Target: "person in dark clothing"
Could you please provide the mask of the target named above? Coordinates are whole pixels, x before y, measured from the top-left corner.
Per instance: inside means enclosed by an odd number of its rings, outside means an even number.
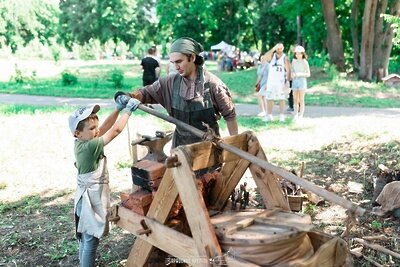
[[[148,55],[142,59],[141,64],[143,70],[143,74],[142,78],[143,82],[143,86],[149,85],[154,83],[158,78],[160,73],[160,64],[156,56],[156,47],[152,46],[154,47],[149,48],[148,53]]]
[[[288,97],[288,106],[287,111],[288,113],[292,113],[294,111],[294,107],[293,92],[291,89]],[[289,52],[289,58],[291,57],[295,58],[294,57],[295,52],[294,54],[295,49],[298,45],[299,44],[295,43],[290,47]],[[290,85],[289,83],[290,88],[292,88],[292,79],[289,81]],[[293,58],[289,59],[292,60],[292,59]]]
[[[294,110],[293,96],[293,92],[291,89],[289,94],[288,101],[288,107],[287,111],[289,112],[293,112]],[[290,89],[292,85],[292,81],[288,82],[290,83]]]

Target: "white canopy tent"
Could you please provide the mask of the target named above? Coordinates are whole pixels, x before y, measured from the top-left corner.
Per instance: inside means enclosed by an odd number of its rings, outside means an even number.
[[[211,46],[211,50],[220,50],[224,52],[229,52],[233,50],[234,50],[235,47],[223,41],[221,41],[221,42],[215,45]]]

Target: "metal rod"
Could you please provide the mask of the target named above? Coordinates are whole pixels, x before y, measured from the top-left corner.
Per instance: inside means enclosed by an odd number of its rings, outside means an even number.
[[[172,117],[155,110],[156,109],[150,108],[142,104],[140,104],[138,108],[139,109],[148,113],[172,123],[192,133],[196,136],[204,139],[207,135],[207,133],[196,128]]]
[[[306,189],[314,193],[323,197],[329,201],[339,205],[353,212],[358,215],[362,215],[365,213],[365,209],[362,208],[348,200],[345,199],[337,195],[306,180],[302,179],[291,173],[281,168],[277,167],[272,164],[238,148],[231,145],[227,144],[220,140],[216,142],[216,145],[232,153],[237,155],[246,160],[260,167],[275,173],[287,180],[301,186]],[[162,113],[141,104],[138,108],[148,113],[172,123],[189,131],[195,135],[202,138],[204,141],[209,134],[196,128],[176,119],[172,117]]]

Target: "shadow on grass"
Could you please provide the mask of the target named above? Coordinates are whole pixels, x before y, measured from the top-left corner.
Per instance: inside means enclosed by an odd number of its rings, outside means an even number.
[[[56,194],[44,197],[38,194],[27,196],[15,202],[4,202],[0,203],[0,214],[1,218],[0,227],[0,249],[3,253],[0,254],[0,266],[79,266],[78,253],[78,243],[75,237],[74,221],[73,214],[73,192],[69,191],[63,191]],[[120,262],[128,257],[132,245],[134,240],[133,235],[125,233],[120,229],[116,227],[112,227],[109,235],[101,239],[99,247],[97,251],[97,266],[121,266]]]

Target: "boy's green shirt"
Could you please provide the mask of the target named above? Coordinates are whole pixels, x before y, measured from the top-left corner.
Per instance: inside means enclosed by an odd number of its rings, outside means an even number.
[[[99,164],[99,160],[100,156],[104,154],[104,143],[103,138],[95,138],[91,140],[87,141],[82,141],[76,138],[74,145],[74,150],[76,162],[75,165],[78,170],[78,174],[82,174],[91,172],[97,169]]]

